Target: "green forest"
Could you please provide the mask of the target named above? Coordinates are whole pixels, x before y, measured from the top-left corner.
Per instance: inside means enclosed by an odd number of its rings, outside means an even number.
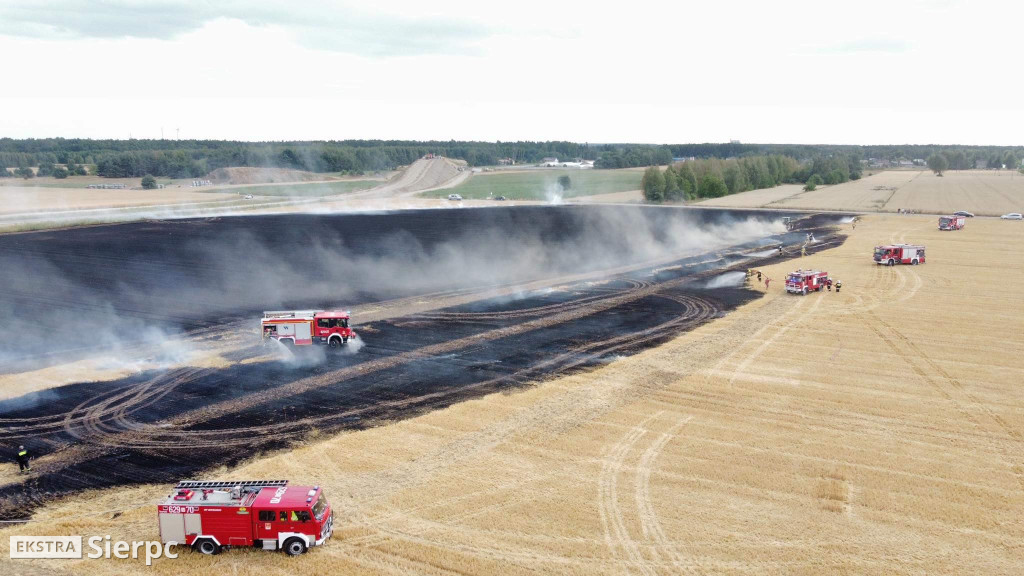
[[[776,154],[764,156],[752,156],[722,159],[716,158],[691,160],[672,164],[663,171],[658,167],[650,167],[645,171],[641,184],[645,199],[652,202],[694,200],[719,197],[746,191],[773,187],[785,183],[836,184],[861,178],[862,172],[860,158],[853,154],[839,154],[826,157],[820,156],[802,163],[789,156]]]

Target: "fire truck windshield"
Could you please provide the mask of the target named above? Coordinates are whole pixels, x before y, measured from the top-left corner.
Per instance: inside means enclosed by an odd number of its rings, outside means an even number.
[[[321,493],[312,508],[313,514],[318,522],[322,520],[327,507],[327,503],[325,499]]]

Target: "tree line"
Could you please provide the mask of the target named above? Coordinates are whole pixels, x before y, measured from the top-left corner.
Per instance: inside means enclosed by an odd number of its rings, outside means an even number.
[[[0,166],[16,168],[32,166],[77,165],[95,165],[98,175],[108,177],[138,177],[148,174],[156,176],[184,178],[201,176],[221,167],[240,166],[286,168],[318,172],[341,172],[355,174],[385,170],[409,164],[429,153],[465,160],[470,166],[495,165],[505,158],[520,164],[539,163],[543,158],[554,157],[563,160],[591,160],[609,167],[643,166],[671,161],[671,156],[666,147],[640,144],[598,145],[560,141],[537,142],[405,141],[356,140],[301,142],[244,142],[201,140],[164,140],[16,139],[4,138],[0,140]]]
[[[837,184],[861,177],[861,162],[855,155],[835,155],[827,157],[821,156],[803,164],[790,156],[772,155],[721,159],[715,158],[687,161],[671,164],[664,171],[655,166],[649,167],[644,173],[641,184],[645,199],[652,202],[671,201],[685,201],[719,197],[746,191],[773,187],[785,183],[809,183],[812,190],[815,183]]]
[[[533,142],[419,141],[378,140],[260,142],[148,139],[107,140],[50,138],[46,139],[22,139],[0,138],[0,166],[14,169],[35,166],[61,175],[60,167],[75,173],[71,166],[95,165],[98,175],[110,177],[140,177],[145,174],[181,178],[198,177],[220,167],[241,166],[290,168],[318,172],[337,172],[355,174],[385,170],[408,164],[429,153],[465,160],[471,166],[494,165],[507,158],[521,164],[537,163],[546,158],[594,160],[596,168],[623,168],[670,164],[677,158],[698,159],[784,156],[806,163],[828,158],[856,158],[857,162],[871,158],[890,161],[925,159],[937,154],[944,155],[950,169],[964,169],[980,166],[983,159],[989,167],[1004,163],[1008,154],[1018,159],[1024,156],[1024,147],[907,145],[858,146],[719,143],[660,145],[636,144],[592,144],[563,141]],[[824,183],[836,178],[835,169],[817,172]],[[0,176],[11,175],[10,171],[0,170]]]
[[[987,157],[981,154],[970,156],[961,150],[953,150],[945,152],[941,152],[930,155],[927,159],[927,166],[937,175],[941,176],[943,172],[950,169],[955,170],[962,170],[980,167],[980,163],[984,160],[985,168],[998,170],[1004,167],[1011,170],[1022,169],[1021,156],[1013,150],[1007,150],[1003,152],[992,151]]]
[[[706,158],[715,157],[722,158],[778,154],[788,156],[801,160],[806,160],[821,156],[854,156],[861,160],[874,159],[889,161],[906,160],[924,160],[935,154],[944,154],[951,162],[955,154],[960,161],[957,169],[969,169],[979,166],[983,160],[991,167],[996,158],[1004,158],[1007,153],[1013,153],[1017,159],[1024,157],[1024,146],[973,146],[951,145],[812,145],[776,144],[746,144],[734,142],[730,143],[681,144],[668,146],[674,158]]]

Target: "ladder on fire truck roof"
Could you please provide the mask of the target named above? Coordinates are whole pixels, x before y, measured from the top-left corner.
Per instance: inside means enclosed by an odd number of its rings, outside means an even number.
[[[297,310],[293,311],[263,311],[264,318],[299,318],[312,317],[319,311],[315,310]]]
[[[244,488],[280,487],[287,486],[288,480],[255,480],[251,481],[180,481],[174,489],[231,489],[237,486]]]

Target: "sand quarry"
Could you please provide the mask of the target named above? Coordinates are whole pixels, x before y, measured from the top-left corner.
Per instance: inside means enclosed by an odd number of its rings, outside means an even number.
[[[275,213],[301,211],[378,210],[387,208],[420,208],[446,205],[444,200],[413,198],[421,192],[456,186],[469,176],[468,170],[459,171],[464,162],[442,158],[418,160],[403,170],[358,178],[367,182],[380,181],[373,189],[325,197],[305,197],[299,189],[302,185],[342,182],[354,178],[339,178],[292,170],[249,168],[227,168],[214,171],[210,176],[213,185],[195,188],[189,186],[190,180],[176,180],[162,190],[138,190],[139,179],[110,179],[87,177],[64,181],[49,180],[25,182],[13,179],[0,182],[0,196],[4,201],[0,209],[0,232],[151,218],[172,218],[235,214]],[[243,198],[253,184],[271,185],[282,190],[280,194]],[[128,189],[85,189],[86,184],[124,184]],[[295,194],[288,194],[288,188],[296,188]]]
[[[176,560],[156,561],[152,573],[561,574],[797,573],[802,574],[1019,574],[1024,561],[1024,402],[1019,386],[1024,374],[1024,311],[1019,302],[1024,273],[1024,224],[985,218],[973,218],[961,232],[938,232],[935,217],[871,214],[844,226],[845,244],[761,269],[773,282],[761,297],[652,348],[588,370],[461,402],[411,418],[362,430],[311,436],[291,451],[257,454],[235,468],[214,468],[200,476],[215,478],[279,477],[323,486],[337,513],[333,541],[297,559],[259,551],[233,550],[212,558],[185,552]],[[14,534],[109,534],[115,539],[157,539],[154,505],[170,488],[162,484],[100,490],[74,495],[38,508],[31,521],[2,530]],[[929,189],[944,212],[957,201],[956,185],[965,189],[965,208],[981,213],[1005,212],[1019,179],[1000,189],[985,176],[948,174],[936,188],[913,188],[927,174],[889,173],[851,184],[831,208],[893,209],[893,196],[907,209]],[[130,574],[144,569],[141,561],[6,561],[7,539],[0,537],[0,556],[14,573]],[[823,269],[844,283],[842,292],[787,296],[781,283],[786,273],[797,267]],[[929,261],[920,267],[878,267],[869,259],[873,245],[894,242],[926,243]],[[872,188],[880,183],[897,188],[888,199]],[[0,473],[9,482],[17,475],[8,463]],[[789,202],[820,202],[801,193]]]

